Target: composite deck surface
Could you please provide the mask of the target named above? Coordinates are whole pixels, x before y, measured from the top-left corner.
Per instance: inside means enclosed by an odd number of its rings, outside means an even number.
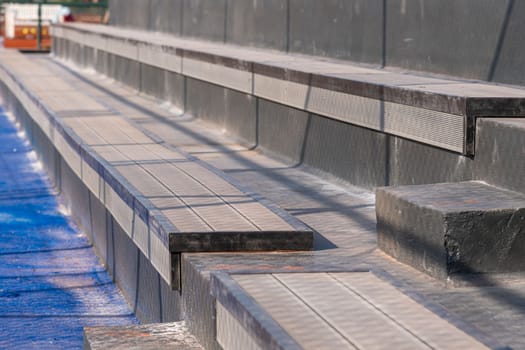
[[[290,335],[301,349],[451,349],[455,348],[474,349],[487,349],[489,348],[415,301],[387,282],[369,272],[336,272],[331,273],[238,274],[230,276],[265,312],[281,326],[283,331]],[[218,299],[218,339],[224,343],[235,342],[236,333],[223,325],[228,324],[230,311]]]
[[[37,99],[57,116],[61,123],[80,138],[79,145],[84,146],[112,170],[116,170],[133,189],[135,198],[143,198],[161,213],[173,225],[168,229],[171,250],[175,252],[187,251],[236,250],[237,243],[234,239],[224,238],[229,234],[235,238],[244,235],[254,237],[253,244],[248,243],[237,248],[243,250],[271,249],[263,243],[272,241],[270,237],[279,237],[276,247],[283,249],[297,249],[286,244],[286,238],[291,244],[296,233],[302,233],[306,243],[300,247],[308,249],[311,244],[311,234],[306,227],[297,228],[287,220],[286,215],[279,215],[208,167],[186,155],[171,148],[144,132],[129,119],[127,113],[113,108],[97,98],[84,93],[73,84],[66,82],[33,60],[21,60],[17,53],[2,52],[2,63]],[[108,189],[102,194],[100,178],[81,157],[81,152],[59,135],[55,135],[56,141],[66,161],[73,170],[102,201],[108,202]],[[123,226],[129,211],[109,189],[110,198],[115,198],[114,211],[127,213],[119,220]],[[147,245],[148,237],[138,239],[139,248],[148,255],[150,249]],[[192,237],[206,237],[203,239],[192,239]],[[133,207],[133,203],[127,203],[128,207]],[[251,241],[247,239],[237,241]]]
[[[258,150],[240,144],[217,129],[186,115],[173,113],[159,101],[136,93],[102,76],[87,72],[75,71],[49,57],[33,56],[32,61],[47,68],[59,80],[76,88],[100,103],[106,113],[108,109],[122,117],[122,122],[134,129],[144,131],[167,144],[172,145],[222,170],[239,182],[268,198],[317,231],[319,235],[314,236],[314,252],[274,253],[234,253],[220,254],[189,253],[184,255],[184,259],[206,271],[251,272],[300,272],[315,271],[320,272],[362,269],[384,270],[395,285],[420,296],[417,303],[423,306],[414,308],[410,316],[416,319],[429,320],[427,303],[437,305],[447,312],[442,321],[452,324],[452,320],[469,324],[464,331],[470,335],[482,340],[485,334],[501,343],[517,348],[525,348],[525,337],[522,330],[525,326],[525,284],[522,279],[511,276],[486,277],[482,286],[473,286],[466,281],[454,286],[433,279],[405,265],[398,263],[377,250],[375,219],[374,196],[368,191],[347,185],[325,175],[321,176],[316,175],[306,167],[271,158]],[[371,281],[371,291],[386,289],[384,282]],[[120,151],[112,145],[111,154],[121,156]],[[377,337],[376,332],[368,332],[364,337]],[[277,307],[286,308],[284,302]],[[93,133],[98,137],[103,131]],[[91,113],[98,114],[96,107]],[[120,159],[125,163],[130,159]],[[142,165],[136,169],[143,171]],[[90,127],[83,130],[95,130]]]
[[[37,160],[28,142],[14,125],[14,119],[10,119],[0,109],[0,325],[0,349],[81,349],[83,342],[83,326],[121,326],[132,325],[138,322],[121,294],[97,258],[88,240],[64,215],[53,189]]]

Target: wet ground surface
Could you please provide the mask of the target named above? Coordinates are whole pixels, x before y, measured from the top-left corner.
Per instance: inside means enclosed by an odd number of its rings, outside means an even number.
[[[69,349],[82,348],[83,326],[110,326],[137,324],[138,322],[119,291],[97,258],[87,238],[77,230],[60,208],[56,195],[46,176],[41,169],[29,144],[17,130],[11,119],[0,108],[0,349]]]

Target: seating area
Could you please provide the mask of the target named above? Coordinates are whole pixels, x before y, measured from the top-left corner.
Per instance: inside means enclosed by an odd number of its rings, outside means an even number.
[[[525,159],[513,150],[525,148],[525,89],[486,82],[359,65],[333,59],[297,55],[114,26],[64,24],[53,26],[53,51],[51,57],[0,51],[0,89],[6,106],[16,113],[75,219],[91,238],[102,259],[143,322],[156,324],[148,327],[85,330],[86,348],[103,348],[147,334],[153,347],[172,338],[180,346],[215,349],[276,348],[379,348],[387,342],[398,348],[505,348],[506,343],[525,344],[508,326],[514,321],[485,322],[496,311],[511,313],[521,301],[521,283],[509,297],[494,276],[512,284],[524,270],[522,228],[523,224]]]
[[[312,232],[305,226],[275,206],[268,205],[234,185],[224,173],[188,155],[163,145],[151,138],[127,119],[74,88],[19,53],[2,51],[0,63],[2,81],[35,120],[75,175],[106,208],[167,283],[175,289],[180,289],[180,252],[231,251],[311,250],[313,241]]]
[[[509,117],[520,116],[525,113],[525,90],[463,79],[449,79],[394,72],[354,65],[340,61],[288,55],[276,52],[176,37],[168,35],[124,28],[75,24],[67,24],[53,27],[54,53],[57,57],[73,60],[77,64],[96,68],[112,77],[114,69],[129,69],[122,81],[138,90],[144,88],[139,65],[146,65],[194,79],[200,80],[311,113],[427,144],[471,156],[475,154],[476,117]],[[115,64],[121,68],[112,67],[108,56],[115,56]],[[158,98],[162,98],[167,91],[160,91]]]
[[[293,56],[272,51],[208,42],[127,28],[67,24],[54,27],[55,41],[54,55],[61,59],[97,69],[135,89],[162,99],[167,96],[173,101],[187,101],[191,90],[162,88],[164,74],[174,74],[189,85],[191,81],[205,82],[259,101],[271,101],[275,104],[318,117],[374,131],[378,135],[390,135],[396,137],[392,150],[387,143],[381,151],[386,153],[384,157],[371,155],[369,161],[383,162],[383,168],[389,168],[390,174],[402,173],[408,177],[396,181],[389,173],[383,174],[389,183],[377,183],[373,186],[422,184],[420,192],[435,190],[423,184],[437,182],[454,184],[471,180],[485,181],[486,173],[494,159],[486,159],[487,150],[476,156],[476,148],[484,148],[489,138],[477,138],[478,125],[488,117],[494,122],[525,115],[525,89],[463,79],[424,76],[408,72],[398,72],[369,68],[341,61],[302,56]],[[429,222],[423,222],[418,230],[406,228],[402,232],[391,223],[387,223],[382,219],[395,214],[390,206],[378,207],[379,247],[395,257],[435,276],[448,277],[448,272],[436,272],[429,262],[410,258],[412,250],[419,251],[419,246],[405,248],[402,237],[410,233],[419,236],[435,236]],[[252,129],[261,129],[260,113],[258,109],[253,117],[246,112],[232,113],[233,120],[225,126],[235,135],[247,141],[254,138]],[[461,251],[472,272],[513,272],[521,269],[522,263],[513,258],[511,263],[472,263],[482,251]],[[418,166],[416,161],[410,158],[410,149],[397,149],[398,139],[415,141],[425,147],[416,155],[423,164],[411,174],[390,159],[392,152],[397,157],[405,157],[406,167],[410,169]],[[196,116],[217,122],[219,117],[213,109],[221,104],[220,99],[214,103],[202,100]],[[463,186],[460,192],[475,202],[488,200],[484,191]],[[152,69],[156,70],[161,87],[154,91],[149,86],[155,83],[144,78],[152,73]],[[433,169],[451,174],[462,168],[461,174],[451,179],[444,176],[432,179]],[[364,174],[360,176],[370,178],[375,169],[363,160]],[[450,162],[430,164],[435,152],[440,149],[438,159],[448,157]],[[136,76],[120,80],[118,71],[123,67]],[[502,208],[514,205],[514,201],[499,201]],[[498,256],[512,249],[508,247],[500,247],[500,252],[493,252]],[[502,137],[497,146],[492,145],[495,151],[506,143]],[[466,233],[474,241],[480,238],[475,232]],[[235,99],[224,98],[223,104],[235,103]],[[255,139],[264,139],[264,131],[260,131]],[[244,124],[239,130],[235,130],[234,122]],[[420,214],[410,212],[403,215],[419,217]],[[288,123],[277,117],[273,123]],[[445,196],[455,194],[445,190],[441,194]],[[505,183],[493,182],[497,186],[507,187]],[[440,251],[434,260],[443,260]],[[439,170],[441,164],[450,168]],[[316,153],[322,147],[316,143]],[[414,237],[410,236],[407,241],[414,242]],[[386,231],[400,231],[384,235]],[[512,244],[521,244],[509,238]],[[519,117],[515,123],[523,123]],[[175,103],[181,108],[189,107]],[[305,134],[302,142],[310,136]],[[462,270],[451,268],[451,272]],[[411,232],[425,230],[429,232]]]

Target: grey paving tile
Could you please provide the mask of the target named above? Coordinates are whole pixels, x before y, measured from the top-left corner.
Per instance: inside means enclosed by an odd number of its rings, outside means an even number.
[[[295,295],[275,278],[270,275],[237,275],[233,277],[256,301],[302,346],[307,349],[358,349],[335,329],[325,322],[320,314],[311,308],[302,300]]]

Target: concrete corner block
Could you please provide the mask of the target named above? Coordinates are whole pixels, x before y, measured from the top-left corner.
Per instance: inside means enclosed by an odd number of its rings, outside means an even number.
[[[493,273],[517,272],[525,270],[525,259],[522,253],[525,248],[525,195],[497,188],[478,182],[463,182],[413,186],[406,186],[378,189],[376,195],[376,204],[378,243],[379,248],[395,258],[435,277],[444,279],[454,274]]]

